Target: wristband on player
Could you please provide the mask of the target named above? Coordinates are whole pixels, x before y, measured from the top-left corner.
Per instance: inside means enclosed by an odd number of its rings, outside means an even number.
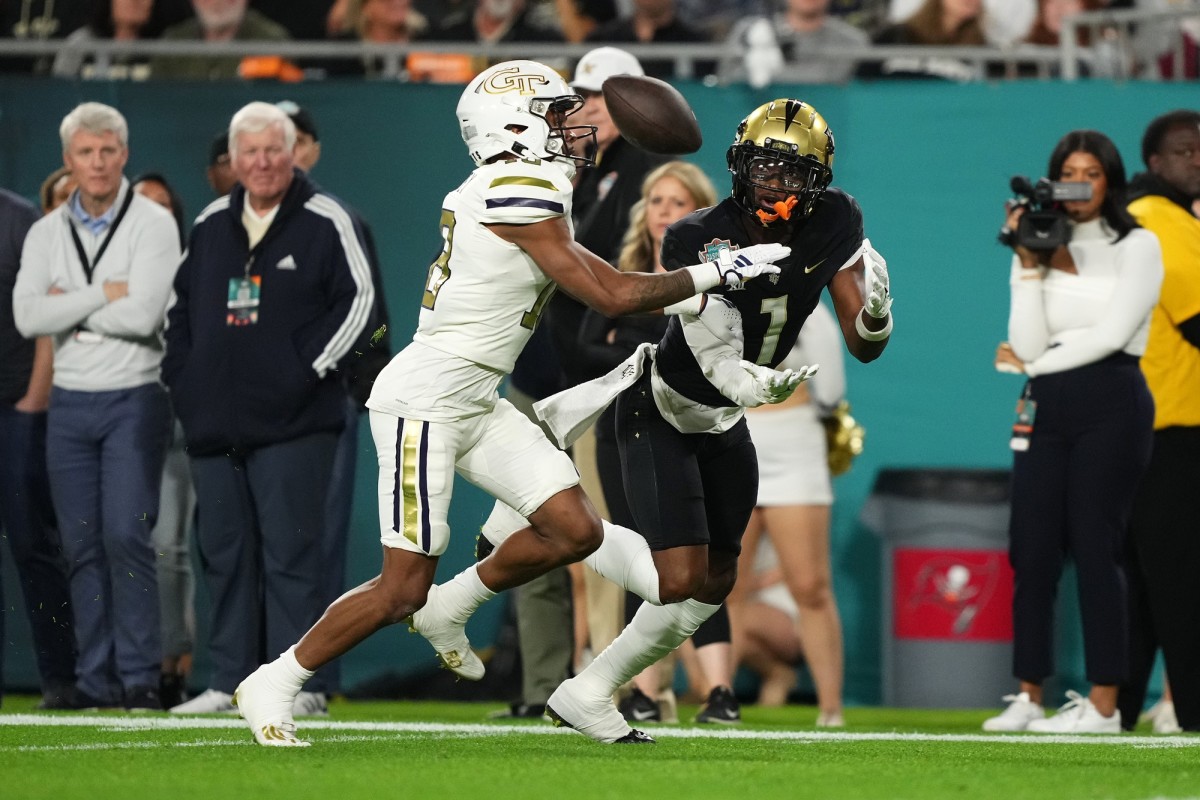
[[[708,262],[683,268],[692,278],[697,293],[702,293],[722,285],[725,280],[720,266],[714,262]]]
[[[663,315],[681,315],[686,314],[696,316],[700,315],[703,311],[707,302],[707,295],[703,293],[699,293],[683,300],[669,305],[662,309]]]
[[[856,330],[861,339],[868,341],[881,341],[889,338],[893,328],[893,316],[889,313],[885,327],[878,331],[869,330],[865,325],[862,319],[861,311],[856,317]]]

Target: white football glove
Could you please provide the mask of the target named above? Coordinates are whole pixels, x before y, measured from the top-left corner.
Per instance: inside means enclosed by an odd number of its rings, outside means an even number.
[[[885,260],[871,245],[869,240],[864,240],[865,250],[863,254],[866,296],[864,307],[868,315],[879,320],[889,315],[892,304],[892,298],[890,294],[890,281]]]
[[[709,294],[702,310],[695,318],[718,340],[731,346],[740,354],[743,348],[744,337],[742,315],[734,304],[720,295]]]
[[[750,371],[754,374],[756,392],[762,399],[762,404],[777,404],[789,398],[800,384],[812,378],[818,372],[819,366],[815,364],[810,366],[802,366],[797,369],[787,369],[780,371],[757,365]]]
[[[790,254],[792,248],[779,244],[769,243],[749,246],[736,251],[722,250],[716,265],[721,275],[721,285],[734,289],[740,288],[744,281],[767,274],[779,274],[780,270],[773,262],[783,259]]]

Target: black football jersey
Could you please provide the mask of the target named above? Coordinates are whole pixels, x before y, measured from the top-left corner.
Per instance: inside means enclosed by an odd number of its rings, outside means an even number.
[[[710,291],[721,294],[738,308],[742,315],[745,339],[744,360],[775,368],[791,350],[802,326],[818,302],[822,291],[862,245],[864,235],[861,209],[853,197],[833,187],[822,194],[812,215],[797,226],[790,241],[782,242],[792,248],[789,256],[778,263],[780,274],[753,278],[734,291],[724,287]],[[746,213],[730,198],[710,208],[697,211],[672,224],[665,234],[662,249],[662,264],[670,270],[714,259],[716,249],[725,246],[735,249],[752,245],[739,217]],[[692,401],[715,407],[735,406],[707,380],[686,342],[679,319],[673,317],[658,349],[656,361],[660,373],[669,386]]]

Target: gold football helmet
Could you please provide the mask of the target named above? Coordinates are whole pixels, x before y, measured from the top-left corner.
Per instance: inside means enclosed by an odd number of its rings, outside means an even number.
[[[811,214],[817,201],[831,181],[835,139],[824,119],[813,107],[799,100],[780,98],[758,107],[739,124],[734,141],[727,153],[728,170],[733,174],[733,197],[745,211],[765,225],[789,220],[796,212],[801,219]]]

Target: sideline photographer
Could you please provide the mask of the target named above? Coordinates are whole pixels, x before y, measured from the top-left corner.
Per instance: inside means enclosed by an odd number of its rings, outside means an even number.
[[[1161,249],[1154,235],[1139,228],[1125,209],[1126,172],[1116,147],[1101,132],[1083,130],[1070,132],[1054,147],[1047,174],[1052,183],[1089,183],[1091,198],[1056,202],[1046,194],[1009,207],[1006,222],[1012,251],[1009,342],[1000,344],[995,357],[996,369],[1028,375],[1017,409],[1011,445],[1014,453],[1009,557],[1014,571],[1014,674],[1021,686],[1003,713],[984,722],[984,730],[1059,733],[1120,733],[1120,715],[1116,708],[1117,689],[1128,670],[1128,623],[1122,543],[1137,485],[1150,457],[1154,405],[1138,365],[1163,276]],[[1069,702],[1053,717],[1045,718],[1041,685],[1053,671],[1053,615],[1058,585],[1067,554],[1076,563],[1084,634],[1086,675],[1092,686],[1087,698],[1068,691]],[[1034,214],[1063,236],[1041,248],[1029,247],[1052,237],[1038,237],[1025,217]]]

